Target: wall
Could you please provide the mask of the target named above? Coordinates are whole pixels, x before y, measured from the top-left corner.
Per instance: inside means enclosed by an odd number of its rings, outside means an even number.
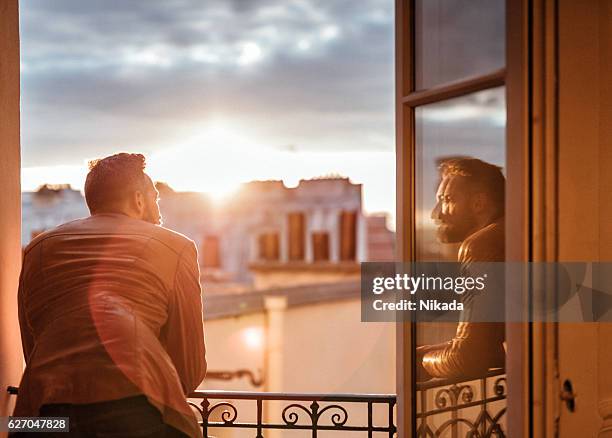
[[[266,354],[267,340],[273,337],[268,331],[271,327],[269,316],[262,312],[231,318],[214,319],[205,321],[205,333],[209,369],[215,371],[233,371],[242,367],[253,371],[270,366],[270,360],[280,360],[281,375],[276,387],[271,387],[269,381],[261,388],[252,387],[246,379],[234,380],[230,382],[210,380],[204,382],[201,389],[260,391],[343,393],[395,393],[395,323],[362,323],[358,298],[286,308],[283,312],[280,340],[280,354],[274,358]],[[360,410],[346,406],[349,410],[349,423],[368,424],[364,406]],[[255,413],[252,402],[241,402],[236,404],[243,420],[255,420]],[[219,437],[253,436],[245,431],[212,429],[212,433]],[[248,332],[252,333],[259,328],[264,336],[263,343],[260,347],[248,342]],[[273,411],[267,420],[280,421],[274,413],[280,413],[279,405],[268,404]],[[375,423],[383,424],[386,419],[385,412],[375,411]],[[286,431],[277,436],[295,436]],[[296,436],[304,436],[304,432],[296,432]]]
[[[612,203],[612,101],[610,60],[612,56],[612,18],[610,2],[605,0],[585,1],[561,0],[559,4],[559,94],[558,197],[558,256],[561,261],[612,261]],[[584,323],[580,324],[561,323],[558,328],[560,386],[566,378],[572,382],[576,395],[576,412],[570,413],[562,403],[559,408],[561,437],[596,436],[602,422],[602,402],[607,405],[607,415],[612,415],[612,381],[609,377],[612,357],[609,353],[610,335],[609,324]],[[602,338],[598,349],[598,335]],[[602,361],[602,355],[608,358]]]
[[[0,416],[7,416],[12,410],[12,397],[8,397],[6,390],[7,385],[18,385],[22,369],[22,356],[17,317],[16,296],[21,257],[20,236],[20,146],[19,132],[20,126],[19,101],[20,96],[19,83],[19,28],[17,0],[0,0],[0,185],[2,189],[0,200],[0,385]]]
[[[285,359],[283,389],[292,392],[343,392],[366,393],[395,393],[395,323],[361,323],[360,300],[345,300],[328,303],[290,308],[287,312],[286,332],[284,346]]]
[[[294,262],[290,263],[259,263],[251,265],[251,270],[254,274],[254,278],[253,285],[256,290],[284,287],[288,286],[292,287],[304,285],[321,284],[350,281],[351,280],[359,281],[360,277],[360,266],[358,263],[346,262],[339,263],[335,262],[319,262],[315,264],[311,263]]]

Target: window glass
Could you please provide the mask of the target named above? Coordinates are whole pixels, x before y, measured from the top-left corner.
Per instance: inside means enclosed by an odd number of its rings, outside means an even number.
[[[457,261],[458,243],[441,243],[438,238],[435,220],[431,216],[436,203],[436,193],[440,180],[439,167],[446,160],[458,157],[473,157],[501,167],[504,173],[505,155],[505,130],[506,116],[504,87],[487,90],[433,104],[417,107],[415,112],[416,164],[416,227],[417,261]]]
[[[476,261],[504,261],[504,224],[503,195],[505,184],[505,131],[506,119],[504,86],[417,108],[415,112],[416,170],[416,241],[418,261],[457,261],[469,265],[458,252],[460,246],[468,247],[474,241],[472,254]],[[467,321],[459,324],[450,322],[423,322],[416,325],[417,412],[419,436],[469,436],[471,430],[489,430],[493,425],[480,413],[483,405],[492,419],[499,413],[499,425],[505,431],[504,399],[482,405],[488,394],[503,393],[505,351],[504,323],[480,323]],[[475,198],[485,192],[488,200],[482,202],[483,207],[474,207]]]
[[[417,89],[425,89],[441,84],[477,75],[487,74],[505,66],[505,0],[416,0],[415,5],[415,76]]]

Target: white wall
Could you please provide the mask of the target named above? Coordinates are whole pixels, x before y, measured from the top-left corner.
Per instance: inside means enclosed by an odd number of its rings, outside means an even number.
[[[274,391],[314,393],[395,393],[395,327],[393,323],[362,323],[358,298],[289,308],[285,310],[282,338],[282,388],[270,388]],[[255,371],[266,364],[265,342],[260,348],[248,347],[245,342],[245,329],[259,328],[266,338],[271,335],[266,330],[266,316],[263,312],[238,317],[209,320],[205,322],[207,353],[210,370],[235,370],[239,368],[247,368]],[[244,379],[230,382],[208,381],[203,384],[202,389],[263,391],[265,388],[254,388]],[[366,406],[354,407],[345,405],[349,410],[349,423],[367,425]],[[238,419],[255,420],[254,402],[242,402],[236,404],[240,412],[247,415]],[[254,436],[246,431],[213,429],[213,435],[220,437]],[[375,409],[375,421],[382,425],[387,419],[385,409]],[[292,432],[284,431],[277,435],[283,437],[304,436],[304,432]],[[273,414],[280,414],[277,405]],[[352,436],[349,432],[341,436]],[[319,436],[328,436],[324,432]]]

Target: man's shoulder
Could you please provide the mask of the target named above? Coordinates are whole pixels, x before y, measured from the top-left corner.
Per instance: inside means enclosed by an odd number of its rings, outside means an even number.
[[[33,248],[45,240],[54,237],[66,236],[67,238],[71,238],[77,235],[105,235],[143,237],[152,239],[156,241],[176,253],[181,253],[186,247],[195,245],[193,241],[186,236],[178,232],[140,220],[127,217],[105,215],[98,215],[71,221],[44,232],[31,241],[25,249],[25,254]]]
[[[182,252],[187,247],[191,246],[195,247],[194,241],[181,233],[164,227],[146,223],[148,227],[152,237],[158,240],[165,245],[169,246],[177,252]]]
[[[42,242],[47,239],[54,236],[69,233],[71,228],[81,222],[88,218],[80,218],[59,225],[53,228],[44,231],[40,233],[29,242],[24,249],[24,254],[26,254],[32,249],[37,246]]]
[[[461,245],[459,252],[459,262],[487,262],[504,261],[505,257],[505,228],[503,220],[492,223],[469,236]]]

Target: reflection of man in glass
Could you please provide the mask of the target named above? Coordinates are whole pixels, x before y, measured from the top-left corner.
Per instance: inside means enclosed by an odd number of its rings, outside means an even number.
[[[460,243],[458,260],[462,265],[462,270],[469,270],[471,262],[497,262],[504,261],[504,193],[505,179],[499,167],[474,158],[457,158],[444,161],[440,168],[442,178],[437,193],[437,202],[431,215],[438,228],[437,233],[439,241],[443,243]],[[431,377],[464,377],[480,375],[493,367],[504,367],[504,323],[489,323],[459,322],[455,337],[446,343],[417,347],[417,366],[419,380]]]

